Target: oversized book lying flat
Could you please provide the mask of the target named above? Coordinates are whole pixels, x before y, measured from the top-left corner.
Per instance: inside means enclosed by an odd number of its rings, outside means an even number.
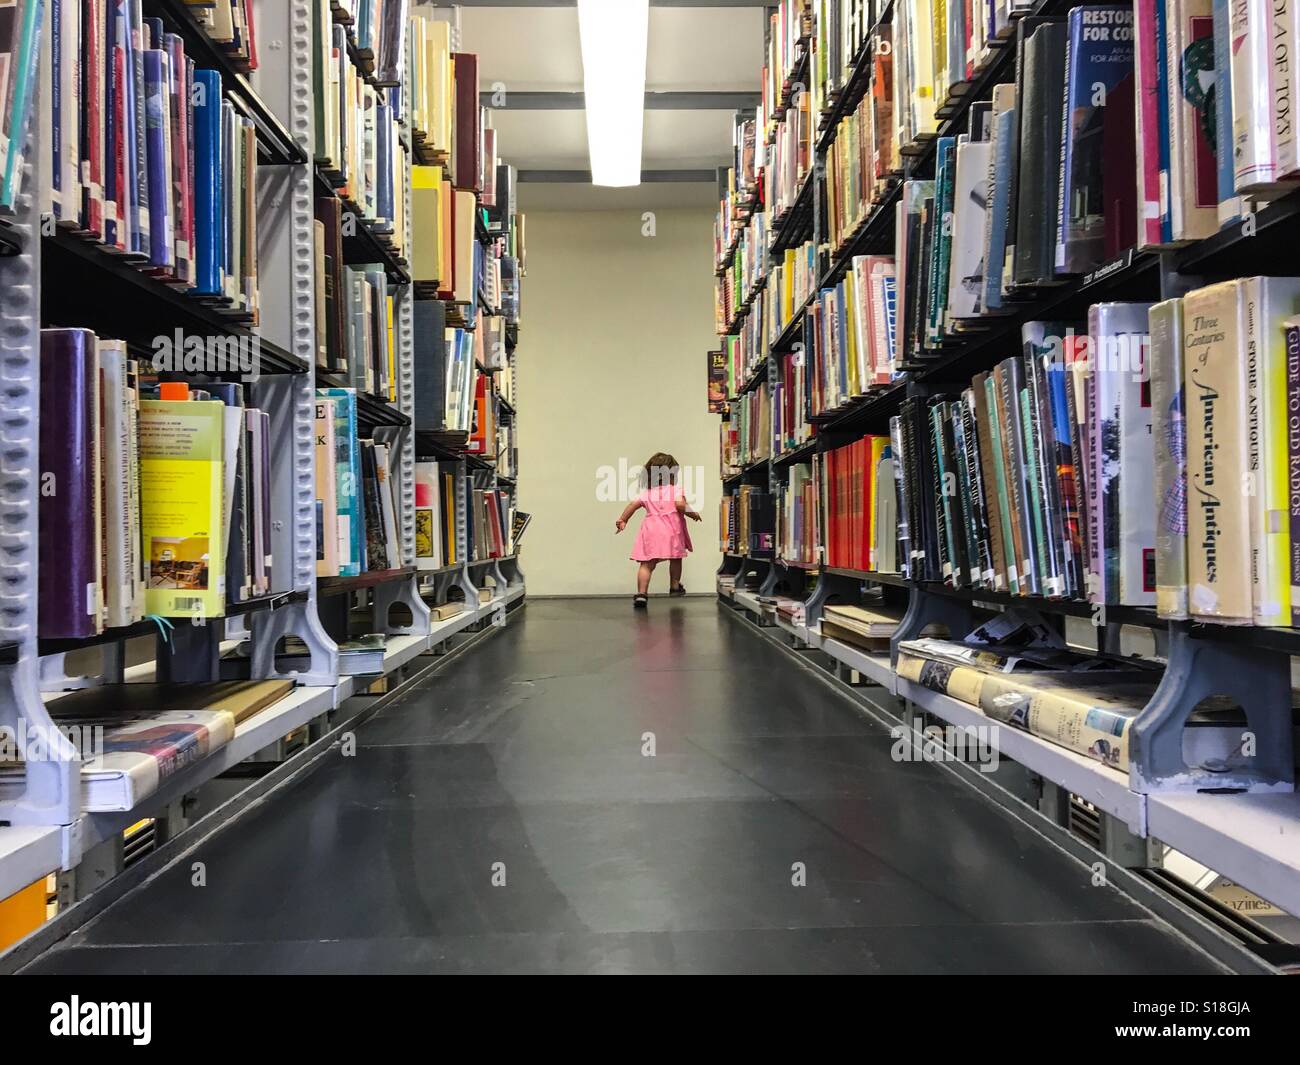
[[[77,743],[82,753],[82,806],[89,812],[130,811],[171,776],[228,744],[238,724],[286,696],[293,686],[288,680],[186,685],[182,687],[160,684],[111,685],[80,690],[49,701],[47,709],[56,726]],[[23,762],[10,760],[0,768],[0,798],[6,798],[22,787]]]

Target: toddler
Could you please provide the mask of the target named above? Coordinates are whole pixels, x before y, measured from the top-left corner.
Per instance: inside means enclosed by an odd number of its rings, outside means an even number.
[[[634,598],[634,608],[643,609],[647,607],[649,583],[658,561],[669,561],[670,596],[681,596],[687,593],[681,582],[682,560],[693,548],[684,518],[700,521],[701,517],[688,506],[682,488],[676,484],[679,466],[674,457],[665,453],[656,453],[645,465],[646,485],[635,500],[628,505],[616,523],[616,533],[623,531],[632,515],[643,507],[646,512],[639,530],[630,558],[640,563],[637,575],[637,592]]]

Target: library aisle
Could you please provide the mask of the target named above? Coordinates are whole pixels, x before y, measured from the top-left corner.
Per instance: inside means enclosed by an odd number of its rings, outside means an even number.
[[[38,973],[565,972],[1201,973],[1219,971],[1208,958],[1110,887],[1092,887],[1092,871],[934,764],[893,761],[889,734],[809,673],[778,661],[763,638],[721,614],[712,599],[658,600],[634,615],[625,600],[533,600],[525,616],[359,727],[353,757],[336,748],[315,768],[176,861],[28,967]],[[194,862],[204,863],[206,887],[192,886]]]

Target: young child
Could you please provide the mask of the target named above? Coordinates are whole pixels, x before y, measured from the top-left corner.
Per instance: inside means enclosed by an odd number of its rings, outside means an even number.
[[[647,607],[649,583],[658,561],[669,561],[670,596],[681,596],[687,594],[681,582],[682,560],[693,548],[684,518],[700,521],[701,517],[688,506],[682,489],[676,482],[679,467],[674,457],[665,453],[657,453],[645,464],[646,484],[635,501],[629,503],[616,523],[616,533],[622,532],[633,514],[643,507],[646,512],[639,530],[630,558],[640,563],[637,575],[637,593],[634,598],[634,608],[643,609]]]

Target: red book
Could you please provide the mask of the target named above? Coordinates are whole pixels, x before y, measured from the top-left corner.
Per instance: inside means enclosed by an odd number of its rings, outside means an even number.
[[[454,147],[453,170],[453,183],[456,188],[482,192],[482,158],[483,150],[477,64],[477,54],[453,52],[455,90],[453,143]]]
[[[81,227],[94,237],[101,238],[104,232],[103,170],[105,161],[103,131],[106,117],[103,113],[105,66],[105,26],[103,0],[84,0],[82,8],[83,27],[89,31],[83,33],[82,47],[80,136],[81,140],[81,168],[82,202]]]

